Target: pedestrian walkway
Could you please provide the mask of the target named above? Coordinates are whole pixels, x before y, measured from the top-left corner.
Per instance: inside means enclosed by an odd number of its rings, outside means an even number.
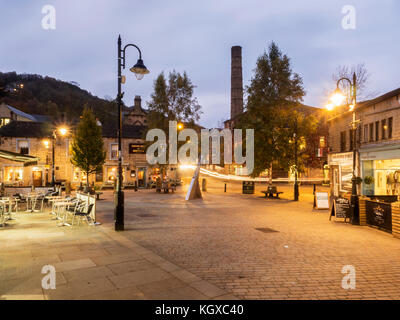
[[[141,190],[137,192],[125,191],[125,216],[126,230],[122,235],[170,261],[183,267],[197,276],[233,294],[240,299],[400,299],[400,240],[393,238],[391,234],[369,227],[354,226],[340,221],[329,221],[329,210],[313,210],[312,186],[300,186],[300,202],[292,202],[289,186],[278,187],[285,191],[281,199],[264,199],[261,194],[247,195],[240,194],[240,185],[232,186],[225,195],[220,182],[208,180],[208,192],[203,194],[203,200],[185,201],[183,189],[174,194],[156,195],[154,190]],[[113,220],[109,208],[112,204],[112,195],[104,194],[105,201],[99,202],[99,219],[104,222]],[[355,268],[355,289],[343,286],[347,265]]]
[[[49,214],[21,213],[4,229],[0,229],[0,299],[112,299],[236,299],[228,292],[219,288],[137,244],[106,226],[56,227]],[[42,289],[42,279],[47,274],[42,274],[42,268],[47,265],[55,266],[56,274],[56,289]]]

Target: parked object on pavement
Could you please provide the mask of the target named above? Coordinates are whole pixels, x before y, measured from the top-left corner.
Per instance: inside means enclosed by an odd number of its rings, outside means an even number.
[[[283,193],[278,191],[276,186],[268,186],[268,189],[265,191],[260,191],[265,194],[265,198],[279,198],[279,195]]]

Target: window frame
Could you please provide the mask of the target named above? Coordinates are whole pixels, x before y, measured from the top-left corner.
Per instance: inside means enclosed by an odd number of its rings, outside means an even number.
[[[29,155],[30,153],[30,140],[28,139],[21,138],[17,138],[16,141],[16,153],[18,153],[24,155]],[[21,142],[22,141],[27,141],[28,147],[28,153],[21,153],[19,146],[19,142]]]
[[[110,150],[109,157],[110,155],[110,160],[118,160],[118,143],[110,143]],[[113,157],[113,146],[116,146],[117,150],[116,148],[116,157]]]

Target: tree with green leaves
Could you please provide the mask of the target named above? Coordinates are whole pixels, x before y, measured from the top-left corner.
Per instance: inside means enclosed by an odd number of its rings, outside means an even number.
[[[101,126],[97,125],[95,116],[91,110],[87,108],[85,108],[81,119],[74,133],[71,148],[71,158],[70,160],[73,165],[79,168],[86,173],[87,185],[89,187],[89,175],[103,169],[102,166],[105,161],[106,155],[103,144],[102,133]]]
[[[182,124],[186,128],[199,128],[196,124],[200,117],[201,111],[201,107],[198,102],[196,97],[194,97],[194,89],[195,87],[185,71],[183,74],[173,71],[168,74],[168,81],[163,73],[160,73],[154,82],[153,91],[150,102],[148,102],[148,129],[158,128],[163,130],[166,134],[167,141],[169,141],[169,121],[176,121]],[[159,165],[160,169],[164,172],[168,165]],[[185,142],[178,142],[178,147],[183,144]],[[166,147],[168,156],[168,144]]]
[[[148,121],[150,128],[154,128],[167,129],[169,121],[175,121],[193,124],[200,119],[201,107],[198,103],[197,99],[194,95],[194,89],[195,87],[185,71],[183,74],[173,71],[169,73],[168,82],[162,72],[154,82],[154,87],[150,102],[148,102],[148,108],[149,112]]]
[[[294,117],[302,120],[297,123],[298,137],[307,135],[309,130],[314,130],[312,125],[305,122],[312,121],[312,117],[304,117],[296,111],[305,94],[301,77],[292,71],[290,59],[283,53],[273,41],[268,48],[257,60],[256,66],[250,85],[246,87],[247,99],[246,111],[240,121],[239,127],[245,129],[254,129],[254,168],[252,176],[259,176],[264,170],[269,170],[270,178],[272,178],[272,165],[278,163],[279,167],[287,168],[293,163],[294,157],[293,147],[289,141],[293,141]]]

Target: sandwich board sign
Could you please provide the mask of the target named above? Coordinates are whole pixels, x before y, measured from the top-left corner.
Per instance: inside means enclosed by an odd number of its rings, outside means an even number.
[[[242,184],[242,193],[245,194],[254,194],[255,185],[254,181],[243,181]]]
[[[315,195],[316,201],[315,201],[317,210],[318,209],[328,209],[330,208],[329,203],[329,196],[328,192],[316,192]]]
[[[346,223],[346,218],[350,219],[351,217],[351,209],[350,200],[342,197],[336,197],[333,199],[331,212],[329,221],[332,217],[333,216],[337,218],[344,218]]]

